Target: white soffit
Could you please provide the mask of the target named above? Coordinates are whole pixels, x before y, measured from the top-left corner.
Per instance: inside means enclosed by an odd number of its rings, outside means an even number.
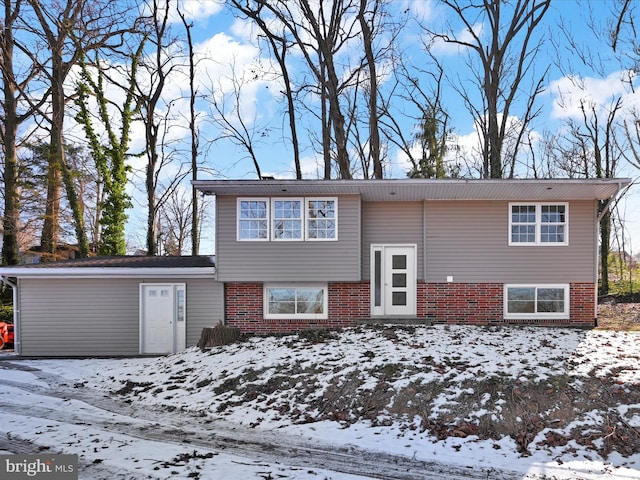
[[[208,194],[238,196],[269,196],[360,195],[364,201],[411,201],[434,200],[502,200],[516,201],[529,200],[545,201],[562,200],[605,200],[615,195],[632,181],[627,178],[619,179],[601,179],[569,180],[565,179],[543,180],[433,180],[400,179],[396,180],[200,180],[192,182],[198,189]]]

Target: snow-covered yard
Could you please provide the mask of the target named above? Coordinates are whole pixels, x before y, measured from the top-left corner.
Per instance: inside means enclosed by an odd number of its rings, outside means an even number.
[[[67,453],[79,453],[85,464],[138,473],[134,476],[113,478],[287,478],[308,479],[395,478],[640,479],[640,332],[623,332],[541,328],[436,326],[432,327],[360,327],[339,332],[319,332],[279,337],[252,338],[204,352],[194,348],[165,358],[42,360],[0,359],[3,386],[0,396],[3,404],[16,407],[0,413],[4,430],[15,442],[26,441]],[[372,471],[400,458],[414,463],[406,467],[406,476],[375,475],[347,466],[354,459],[371,462]],[[149,432],[149,426],[135,423],[157,421],[156,436],[114,428],[112,434],[106,433],[111,425]],[[278,454],[252,453],[251,445],[259,440],[275,447]],[[75,411],[78,422],[68,416],[54,422],[44,410]],[[208,431],[222,440],[206,450],[197,440]],[[340,460],[328,461],[324,469],[319,457],[343,454],[346,467],[340,469]],[[247,443],[246,452],[224,447],[232,438]],[[450,473],[440,477],[427,469],[451,465]],[[300,454],[305,449],[321,452],[319,456]],[[59,393],[56,398],[45,394],[52,388]],[[117,404],[125,405],[121,411],[112,411]],[[191,431],[193,438],[179,434]]]

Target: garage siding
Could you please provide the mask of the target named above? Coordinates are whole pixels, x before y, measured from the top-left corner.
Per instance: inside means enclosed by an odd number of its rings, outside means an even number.
[[[222,283],[207,279],[188,280],[186,293],[187,311],[187,322],[186,343],[187,347],[193,346],[197,344],[200,338],[203,327],[212,327],[216,325],[220,322],[224,323],[224,288]]]
[[[187,280],[178,278],[128,279],[103,278],[99,279],[49,279],[22,278],[19,283],[20,307],[20,330],[21,356],[126,356],[139,354],[139,283],[187,283],[187,346],[195,345],[199,338],[202,327],[217,323],[223,316],[222,285],[210,279],[197,279]]]

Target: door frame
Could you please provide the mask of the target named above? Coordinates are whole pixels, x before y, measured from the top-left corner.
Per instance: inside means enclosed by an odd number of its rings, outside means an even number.
[[[371,244],[370,249],[370,309],[372,316],[381,317],[392,317],[396,316],[405,317],[415,317],[417,314],[417,244]],[[387,271],[388,257],[394,250],[404,250],[410,254],[407,266],[407,308],[405,312],[401,313],[396,313],[390,312],[390,306],[386,305],[387,290],[385,288],[385,283],[390,279],[386,276],[392,273]]]
[[[186,283],[174,282],[143,283],[139,283],[139,354],[176,353],[186,348]],[[158,288],[165,287],[169,287],[171,291],[172,309],[172,317],[171,321],[173,328],[172,328],[171,351],[167,352],[145,352],[145,294],[147,287],[154,287]]]

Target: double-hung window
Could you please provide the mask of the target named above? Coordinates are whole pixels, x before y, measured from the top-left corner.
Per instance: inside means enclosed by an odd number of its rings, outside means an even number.
[[[303,211],[301,199],[288,199],[272,199],[272,224],[273,240],[301,240],[303,237]]]
[[[269,237],[269,221],[268,217],[269,207],[266,199],[258,199],[244,198],[238,200],[237,218],[238,218],[237,236],[238,240],[268,241]]]
[[[511,203],[509,207],[509,245],[568,245],[568,204],[564,203],[559,204],[537,203],[517,204]]]
[[[265,285],[264,292],[264,303],[265,309],[264,316],[268,319],[324,319],[328,318],[327,311],[327,289],[326,285],[319,286],[315,285],[294,286],[290,285]]]
[[[505,318],[509,319],[528,318],[543,318],[564,319],[569,318],[569,285],[505,285],[504,304]]]
[[[315,241],[338,240],[337,198],[305,198],[283,197],[281,198],[238,198],[238,216],[237,239],[243,241]]]
[[[309,198],[305,200],[306,208],[306,238],[309,240],[333,240],[337,239],[337,203],[336,199]]]

